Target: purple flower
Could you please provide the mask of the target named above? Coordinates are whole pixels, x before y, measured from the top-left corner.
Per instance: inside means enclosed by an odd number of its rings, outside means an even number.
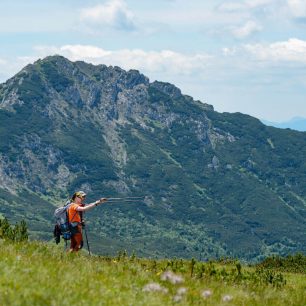
[[[224,302],[228,302],[232,300],[234,298],[230,295],[225,295],[222,297],[222,301]]]
[[[168,281],[173,284],[178,284],[184,282],[184,279],[179,275],[174,274],[172,271],[168,271],[164,272],[161,276],[161,280],[164,281]]]
[[[212,291],[210,290],[205,290],[203,291],[202,291],[201,295],[203,298],[207,298],[211,296],[212,295]]]
[[[145,286],[144,285],[143,291],[146,292],[158,292],[167,293],[168,291],[168,289],[161,286],[160,284],[156,283],[150,283]]]

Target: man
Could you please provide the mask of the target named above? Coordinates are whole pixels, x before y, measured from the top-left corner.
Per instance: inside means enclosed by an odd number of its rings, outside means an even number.
[[[96,201],[85,206],[83,203],[86,197],[86,193],[82,191],[79,191],[74,193],[72,197],[72,203],[69,207],[68,212],[67,210],[68,215],[68,219],[71,226],[71,235],[72,233],[71,239],[70,252],[75,252],[79,251],[82,247],[83,243],[82,230],[82,213],[91,209],[107,201],[107,198],[102,198]]]

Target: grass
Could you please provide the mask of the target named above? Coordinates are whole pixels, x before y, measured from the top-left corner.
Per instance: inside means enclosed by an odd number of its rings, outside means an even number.
[[[270,282],[257,271],[255,267],[242,266],[238,263],[233,262],[225,263],[204,263],[177,259],[156,261],[147,259],[142,259],[122,253],[115,257],[88,256],[84,251],[77,254],[66,254],[61,247],[41,242],[17,243],[10,243],[0,239],[0,305],[109,305],[255,305],[304,305],[306,298],[306,274],[290,273],[278,274],[269,268],[263,271],[268,275],[282,275],[285,281],[278,283]],[[161,279],[165,272],[170,270],[184,279],[181,283],[175,284]],[[144,291],[145,286],[152,283],[159,284],[166,292],[159,291],[153,292]],[[207,289],[212,294],[205,299],[201,294]],[[178,290],[183,287],[182,291],[187,293],[177,294]],[[225,296],[229,296],[230,301],[223,301]]]

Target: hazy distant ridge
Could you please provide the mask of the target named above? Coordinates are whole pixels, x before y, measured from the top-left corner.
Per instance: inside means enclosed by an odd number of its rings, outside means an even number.
[[[273,126],[279,128],[284,128],[282,129],[288,128],[293,130],[302,131],[306,131],[306,118],[299,117],[295,117],[291,119],[291,120],[283,122],[278,123],[276,122],[272,122],[265,120],[261,120],[263,123],[269,126]]]

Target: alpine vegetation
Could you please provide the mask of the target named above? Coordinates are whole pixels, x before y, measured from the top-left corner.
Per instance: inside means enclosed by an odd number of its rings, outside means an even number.
[[[27,241],[28,239],[28,230],[26,222],[23,220],[13,226],[10,224],[7,218],[1,219],[0,217],[0,239],[16,242],[20,242]]]
[[[180,259],[156,260],[139,258],[134,254],[130,257],[125,251],[115,257],[107,256],[89,256],[84,252],[72,253],[64,252],[60,245],[35,241],[29,242],[0,238],[0,267],[1,271],[0,305],[52,305],[56,306],[75,305],[169,305],[177,304],[184,305],[303,305],[306,299],[305,283],[306,279],[305,273],[298,273],[280,272],[273,267],[260,269],[256,266],[248,266],[232,261],[219,261],[205,263],[194,260],[191,266],[191,261]],[[80,287],[74,283],[75,278],[80,282],[83,290],[76,290]],[[3,224],[7,227],[6,220]]]

